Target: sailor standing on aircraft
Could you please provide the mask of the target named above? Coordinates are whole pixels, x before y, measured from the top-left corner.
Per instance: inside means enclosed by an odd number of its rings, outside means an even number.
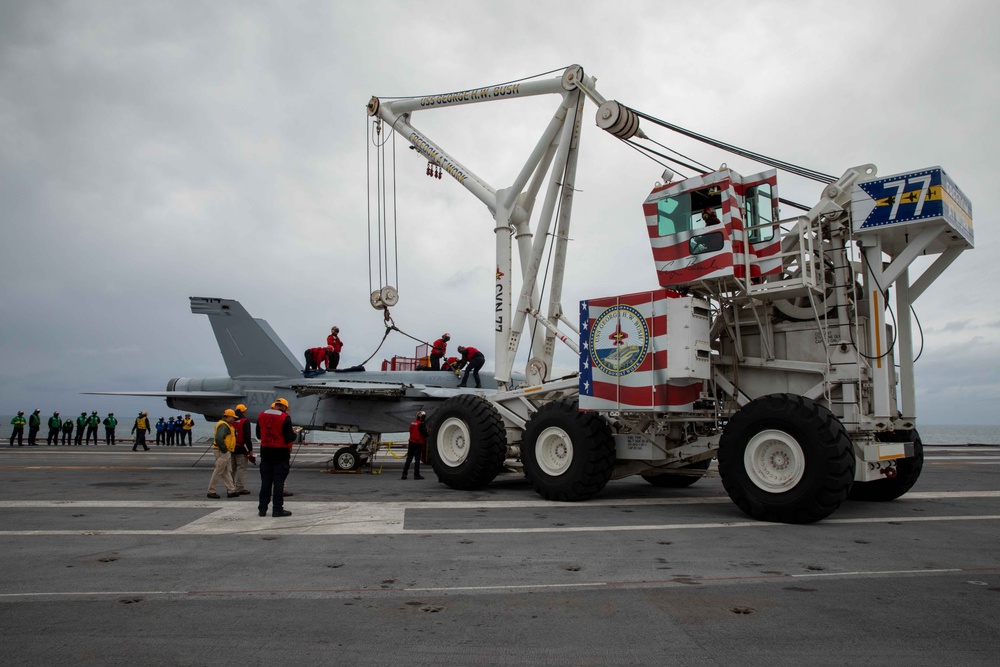
[[[411,460],[414,465],[414,480],[420,480],[424,479],[419,472],[420,463],[423,450],[426,445],[427,431],[425,422],[426,414],[422,409],[415,414],[415,420],[409,425],[409,439],[408,443],[407,456],[405,461],[401,479],[406,480]]]
[[[253,452],[250,422],[245,415],[247,408],[244,404],[240,404],[235,407],[236,419],[234,425],[236,444],[231,457],[231,471],[235,490],[238,495],[247,495],[252,493],[245,488],[248,460]]]
[[[441,337],[433,343],[430,355],[430,368],[435,371],[440,370],[441,359],[445,356],[447,348],[447,343],[450,339],[450,334],[444,333]]]
[[[470,372],[473,374],[476,388],[481,388],[481,383],[478,370],[481,369],[485,362],[485,356],[477,349],[470,346],[466,347],[458,346],[458,350],[462,355],[461,360],[457,363],[459,368],[465,367],[465,371],[459,387],[466,387]]]
[[[62,444],[69,447],[72,443],[73,427],[73,420],[68,419],[63,422],[62,427]]]
[[[273,497],[273,517],[291,516],[291,512],[283,509],[284,493],[284,482],[289,472],[291,449],[296,437],[288,411],[288,401],[283,398],[278,398],[270,409],[260,413],[257,420],[256,433],[260,441],[261,460],[260,464],[261,484],[258,512],[259,516],[265,516]]]
[[[334,370],[339,366],[340,354],[343,344],[339,336],[339,328],[336,326],[332,326],[331,333],[327,338],[327,346],[333,350],[327,354],[327,370]]]
[[[236,419],[236,414],[234,410],[228,409],[223,412],[223,418],[215,426],[213,447],[215,451],[215,466],[209,483],[207,497],[216,499],[221,497],[215,491],[217,481],[221,480],[227,490],[227,498],[239,497],[235,489],[230,468],[231,462],[231,453],[235,450],[236,438],[233,426]]]

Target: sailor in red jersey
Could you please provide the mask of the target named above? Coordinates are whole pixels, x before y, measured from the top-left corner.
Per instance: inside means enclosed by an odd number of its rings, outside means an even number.
[[[481,383],[478,370],[481,369],[485,362],[485,356],[477,349],[470,346],[466,347],[458,346],[458,350],[462,355],[461,360],[457,363],[459,368],[465,367],[465,372],[459,387],[466,387],[470,371],[473,375],[476,388],[481,388]]]
[[[283,509],[284,483],[290,469],[290,459],[291,449],[296,437],[288,410],[288,401],[283,398],[278,398],[271,408],[260,413],[257,421],[256,434],[260,441],[260,463],[261,485],[259,496],[259,516],[265,516],[273,497],[273,517],[291,516],[291,512]]]
[[[339,366],[340,354],[343,344],[339,336],[339,328],[336,326],[332,326],[331,333],[327,338],[327,344],[328,348],[332,348],[332,352],[328,352],[327,357],[327,370],[334,370]]]
[[[420,480],[424,479],[419,472],[421,456],[426,443],[427,431],[425,422],[426,414],[423,410],[416,412],[415,419],[409,426],[409,438],[407,454],[402,474],[402,479],[406,480],[411,460],[414,465],[414,480]]]
[[[444,333],[441,337],[433,343],[430,355],[430,364],[431,370],[440,370],[441,359],[445,356],[447,348],[447,343],[450,339],[450,334]]]
[[[245,488],[248,461],[253,460],[253,449],[250,422],[246,417],[247,406],[240,404],[235,407],[236,419],[233,425],[236,439],[236,446],[231,456],[231,472],[236,492],[240,495],[247,495],[252,493]]]
[[[305,351],[304,355],[306,363],[305,372],[316,371],[320,369],[321,364],[326,363],[327,368],[330,368],[329,354],[333,351],[331,346],[310,348]]]

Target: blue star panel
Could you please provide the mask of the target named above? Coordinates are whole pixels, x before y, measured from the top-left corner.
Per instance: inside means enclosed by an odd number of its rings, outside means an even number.
[[[854,230],[859,232],[918,223],[924,225],[945,222],[972,245],[972,208],[969,200],[941,167],[932,167],[926,169],[894,175],[855,184],[852,194],[852,211]]]
[[[589,301],[580,301],[580,345],[579,390],[580,395],[585,396],[593,396],[593,390],[590,352],[589,345]]]

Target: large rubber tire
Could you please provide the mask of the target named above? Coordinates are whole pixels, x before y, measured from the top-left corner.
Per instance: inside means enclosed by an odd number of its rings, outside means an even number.
[[[473,394],[463,394],[447,399],[431,416],[428,423],[428,435],[430,462],[440,482],[454,489],[463,490],[474,490],[484,488],[501,472],[506,456],[506,433],[502,419],[496,409],[489,401]]]
[[[883,502],[895,500],[909,491],[915,484],[921,473],[924,460],[922,442],[916,429],[879,434],[879,439],[885,442],[912,442],[914,447],[914,457],[899,460],[896,465],[897,473],[895,478],[866,482],[855,482],[849,495],[849,500]]]
[[[357,451],[352,447],[344,447],[337,450],[333,459],[333,465],[336,470],[345,471],[354,470],[358,468],[360,464],[360,459]]]
[[[687,471],[683,474],[676,474],[666,473],[645,475],[641,475],[643,479],[654,486],[661,488],[685,488],[692,485],[704,476],[710,465],[711,459],[706,460],[687,465],[676,469],[680,471]]]
[[[615,460],[615,445],[609,425],[595,413],[579,411],[576,400],[564,400],[543,405],[529,420],[523,432],[521,458],[525,475],[537,493],[548,500],[565,501],[580,501],[588,499],[599,493],[611,478]]]
[[[853,482],[855,463],[852,443],[843,425],[832,412],[810,399],[795,394],[773,394],[756,399],[739,410],[728,423],[721,438],[718,455],[719,471],[724,487],[735,504],[748,515],[759,520],[789,523],[808,523],[818,521],[832,514],[847,498]]]

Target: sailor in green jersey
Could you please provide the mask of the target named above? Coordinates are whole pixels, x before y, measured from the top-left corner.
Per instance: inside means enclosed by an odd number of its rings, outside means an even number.
[[[36,446],[37,444],[36,440],[37,434],[40,429],[41,420],[40,419],[40,409],[36,409],[29,418],[28,423],[29,428],[28,439],[28,446]]]
[[[103,421],[106,432],[106,444],[111,445],[116,445],[116,437],[115,430],[118,422],[113,412],[109,412],[107,417]]]
[[[23,446],[22,440],[24,427],[27,422],[23,415],[24,415],[23,411],[18,411],[18,414],[10,422],[13,428],[10,439],[10,446],[13,447],[15,438],[18,440],[18,446]]]
[[[81,412],[80,416],[76,418],[76,424],[75,445],[79,446],[83,444],[83,436],[87,421],[87,416],[86,412]]]
[[[92,436],[95,447],[98,443],[98,428],[101,422],[100,418],[96,410],[94,410],[87,419],[87,429],[85,439],[85,444],[89,446]]]
[[[51,446],[54,440],[55,445],[59,445],[59,435],[62,425],[62,421],[59,416],[59,412],[55,411],[48,421],[49,431],[47,439],[47,444]]]

